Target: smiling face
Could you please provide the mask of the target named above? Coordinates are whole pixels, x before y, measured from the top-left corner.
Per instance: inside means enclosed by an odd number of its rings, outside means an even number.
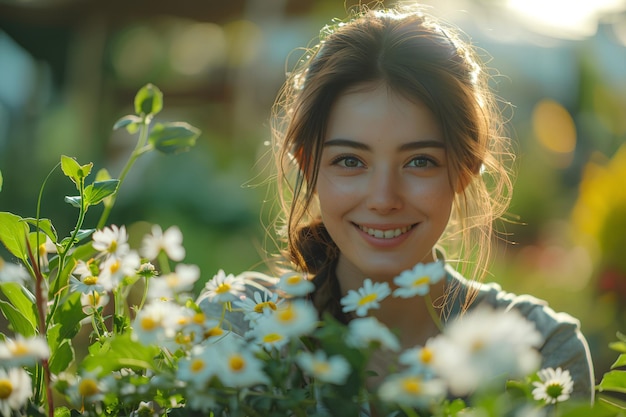
[[[367,278],[390,281],[401,272],[412,267],[419,262],[433,261],[433,248],[441,236],[449,220],[454,194],[449,175],[444,139],[433,113],[422,104],[417,104],[393,92],[384,84],[357,89],[353,89],[339,96],[331,110],[316,185],[322,219],[330,235],[340,251],[336,276],[343,282]]]

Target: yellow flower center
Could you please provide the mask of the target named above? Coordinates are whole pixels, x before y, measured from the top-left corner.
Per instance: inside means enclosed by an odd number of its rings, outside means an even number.
[[[327,374],[330,370],[330,366],[327,362],[321,361],[315,361],[313,364],[313,369],[314,373],[318,375],[323,374]]]
[[[371,294],[369,294],[366,296],[361,298],[358,303],[360,306],[365,305],[376,300],[377,296],[376,292]]]
[[[216,326],[211,329],[210,329],[204,333],[204,335],[205,339],[211,337],[217,336],[221,336],[223,333],[223,329],[220,329],[222,328]]]
[[[0,272],[3,268],[4,270],[5,262],[3,259],[3,258],[0,257]]]
[[[221,294],[229,292],[231,288],[229,284],[223,283],[216,288],[215,292],[219,294]]]
[[[419,278],[418,278],[413,281],[412,286],[415,287],[428,284],[430,280],[431,279],[427,276],[423,276]]]
[[[297,285],[302,279],[303,278],[299,275],[295,274],[286,279],[287,284],[292,285]]]
[[[193,316],[192,320],[195,324],[199,324],[200,325],[204,323],[206,319],[205,315],[202,313],[197,313]]]
[[[271,334],[266,334],[262,339],[264,343],[271,343],[269,344],[275,343],[283,339],[283,336],[277,333],[269,333]]]
[[[11,381],[7,379],[0,379],[0,400],[5,400],[10,397],[10,396],[13,391],[13,387]]]
[[[20,356],[27,355],[30,351],[30,350],[27,345],[18,341],[11,346],[10,350],[14,357],[15,356]]]
[[[471,349],[472,352],[476,352],[482,350],[485,345],[484,341],[479,339],[472,342]]]
[[[420,353],[420,358],[421,362],[427,364],[432,362],[433,358],[433,351],[427,348],[423,348]]]
[[[97,306],[99,302],[101,297],[99,293],[97,292],[93,292],[89,294],[88,293],[87,298],[88,302],[90,306]]]
[[[232,356],[229,359],[229,367],[232,371],[237,372],[238,372],[242,371],[245,367],[246,363],[244,358],[240,355],[237,354]]]
[[[421,382],[419,379],[415,378],[406,378],[402,383],[403,390],[407,393],[413,395],[417,395],[421,394],[422,391]]]
[[[44,257],[47,253],[46,247],[45,243],[41,243],[43,244],[40,244],[38,250],[39,248],[39,253],[40,257]]]
[[[118,244],[116,240],[112,240],[110,245],[108,249],[108,252],[111,253],[115,253],[115,252],[117,248]]]
[[[203,360],[199,359],[195,359],[191,362],[190,366],[190,370],[194,373],[200,372],[201,370],[205,368],[205,363]]]
[[[150,331],[154,330],[158,325],[158,322],[151,317],[143,317],[140,322],[142,330]]]
[[[278,320],[284,322],[289,322],[293,320],[296,316],[291,306],[288,306],[288,307],[280,311],[277,315]]]
[[[98,277],[94,276],[89,276],[85,278],[84,277],[83,283],[86,285],[93,286],[91,285],[96,285],[98,280]]]
[[[87,378],[80,381],[78,388],[78,391],[82,397],[89,397],[94,395],[98,393],[99,391],[97,384],[97,382],[92,379]]]
[[[120,269],[121,265],[121,264],[119,260],[114,261],[109,267],[110,272],[113,274],[114,274]]]
[[[174,288],[179,285],[180,279],[178,275],[176,274],[169,274],[168,276],[167,274],[166,280],[167,286],[170,288]]]
[[[258,313],[262,313],[265,308],[270,308],[270,309],[275,311],[277,307],[275,303],[271,301],[266,301],[268,302],[263,302],[259,303],[254,307],[254,311]]]

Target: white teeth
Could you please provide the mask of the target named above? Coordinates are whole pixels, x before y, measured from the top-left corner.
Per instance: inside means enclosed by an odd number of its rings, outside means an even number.
[[[411,226],[405,227],[385,230],[368,228],[363,226],[358,226],[361,230],[365,232],[374,237],[379,238],[389,239],[397,237],[405,233],[413,227]]]

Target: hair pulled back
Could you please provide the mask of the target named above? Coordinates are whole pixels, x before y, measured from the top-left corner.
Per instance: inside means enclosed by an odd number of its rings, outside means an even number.
[[[439,243],[449,258],[470,279],[482,279],[490,254],[494,220],[504,214],[510,199],[511,181],[503,160],[510,155],[506,138],[501,133],[501,118],[495,99],[488,86],[489,77],[470,44],[462,40],[459,33],[418,10],[369,10],[363,5],[349,20],[323,28],[318,44],[306,51],[305,57],[289,75],[273,110],[273,137],[278,165],[279,194],[284,214],[285,255],[297,270],[315,275],[318,287],[316,304],[320,310],[327,310],[337,284],[332,278],[339,251],[321,223],[316,201],[315,187],[327,125],[333,103],[345,90],[368,83],[383,83],[391,90],[410,100],[422,102],[432,111],[443,132],[451,180],[456,196],[450,222]]]

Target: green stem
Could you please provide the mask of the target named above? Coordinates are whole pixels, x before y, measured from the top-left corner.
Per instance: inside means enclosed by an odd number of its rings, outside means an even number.
[[[105,206],[102,214],[96,228],[101,229],[105,226],[111,211],[115,203],[116,198],[121,185],[132,167],[140,155],[153,148],[146,146],[148,137],[150,118],[146,117],[140,127],[139,139],[125,166],[122,170],[119,177],[119,183],[114,193],[110,196],[110,200]]]
[[[85,220],[86,211],[85,197],[84,192],[85,188],[84,179],[80,181],[79,188],[80,202],[79,215],[74,230],[73,230],[70,238],[59,254],[59,261],[57,275],[56,279],[59,279],[65,267],[65,263],[68,252],[74,246],[76,238]],[[50,309],[50,313],[47,321],[45,331],[49,325],[49,321],[53,316],[57,308],[61,298],[61,289],[64,287],[59,287],[59,292],[55,294],[53,303]]]

